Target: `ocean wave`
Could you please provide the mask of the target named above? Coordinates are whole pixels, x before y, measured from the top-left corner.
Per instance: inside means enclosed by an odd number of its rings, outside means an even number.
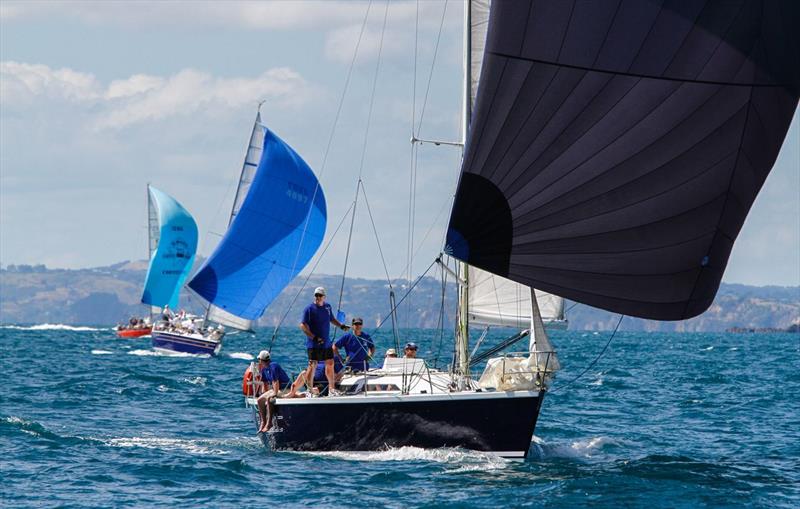
[[[107,350],[97,349],[93,349],[92,351],[91,349],[91,354],[96,355],[110,355],[114,354],[114,352]]]
[[[254,359],[254,356],[248,353],[244,352],[232,352],[234,353],[226,354],[229,358],[230,358],[250,361]]]
[[[31,331],[54,330],[73,331],[79,332],[112,330],[105,328],[97,328],[85,326],[74,326],[62,324],[53,324],[45,323],[36,325],[28,326],[6,325],[0,326],[3,329],[24,330]]]

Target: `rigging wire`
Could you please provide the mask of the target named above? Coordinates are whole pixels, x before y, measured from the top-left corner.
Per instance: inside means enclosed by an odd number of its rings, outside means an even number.
[[[351,206],[346,210],[333,233],[317,259],[311,270],[304,280],[300,288],[292,299],[281,318],[274,328],[270,341],[268,351],[271,351],[274,342],[277,337],[277,334],[279,329],[291,310],[291,309],[305,288],[309,280],[312,276],[324,255],[332,243],[352,208],[352,203]]]
[[[313,204],[320,189],[320,183],[326,169],[329,154],[343,106],[344,102],[349,86],[359,49],[362,41],[372,4],[372,0],[370,0],[367,6],[350,63],[332,126],[327,144],[324,152],[317,183],[310,201],[311,205],[305,221],[303,231],[292,268],[293,272],[297,263],[313,208]],[[295,297],[274,329],[270,342],[270,350],[275,339],[279,328],[283,322],[297,297]],[[315,269],[321,258],[321,254],[314,267]],[[303,285],[303,289],[308,279],[307,278]],[[313,273],[313,268],[309,276]],[[346,217],[346,213],[342,220]]]
[[[382,51],[388,15],[388,10],[389,4],[387,0],[385,6],[383,22],[379,44],[373,80],[365,129],[359,168],[359,173],[353,202],[351,219],[344,262],[337,307],[337,312],[340,311],[343,299],[345,281],[349,259],[354,225],[357,207],[359,193],[361,186],[364,164],[368,143],[368,139],[370,128],[376,89],[379,74]],[[334,339],[336,336],[336,331],[334,331]]]
[[[577,381],[580,378],[599,361],[606,351],[611,342],[614,338],[625,315],[621,315],[611,335],[603,348],[593,361],[582,371],[575,377],[567,383],[549,391],[551,393],[565,388]]]

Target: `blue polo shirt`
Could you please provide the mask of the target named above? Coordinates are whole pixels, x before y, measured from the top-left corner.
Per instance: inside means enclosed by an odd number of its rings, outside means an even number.
[[[314,379],[315,383],[322,382],[327,383],[327,379],[325,375],[325,362],[319,362],[315,371]],[[334,360],[334,373],[339,373],[344,367],[340,359],[335,357]]]
[[[330,323],[334,316],[330,304],[326,303],[321,306],[317,306],[316,303],[312,303],[303,310],[302,323],[306,324],[314,335],[324,339],[324,344],[316,344],[311,338],[307,338],[306,343],[306,348],[329,348],[333,345],[330,339]]]
[[[368,370],[369,368],[367,361],[370,349],[374,347],[374,343],[371,337],[366,333],[362,332],[361,336],[357,336],[351,332],[344,335],[335,343],[337,348],[344,348],[348,358],[348,366],[355,370]]]
[[[267,366],[261,369],[261,377],[262,381],[265,385],[265,390],[270,390],[272,384],[276,379],[279,383],[280,389],[284,389],[290,385],[290,380],[288,376],[278,363],[274,362],[270,362]]]

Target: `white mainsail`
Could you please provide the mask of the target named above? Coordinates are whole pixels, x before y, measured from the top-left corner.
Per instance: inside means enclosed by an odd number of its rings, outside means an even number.
[[[531,301],[532,289],[526,286],[475,267],[469,266],[469,319],[472,324],[487,326],[503,326],[519,328],[530,328],[532,318]],[[535,297],[545,325],[567,325],[564,316],[564,302],[563,298],[543,291],[535,290]]]

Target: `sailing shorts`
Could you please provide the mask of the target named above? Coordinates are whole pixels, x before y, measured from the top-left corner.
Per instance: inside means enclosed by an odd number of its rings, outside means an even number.
[[[333,359],[333,352],[332,348],[316,347],[318,348],[311,348],[307,349],[309,361],[323,361]]]

